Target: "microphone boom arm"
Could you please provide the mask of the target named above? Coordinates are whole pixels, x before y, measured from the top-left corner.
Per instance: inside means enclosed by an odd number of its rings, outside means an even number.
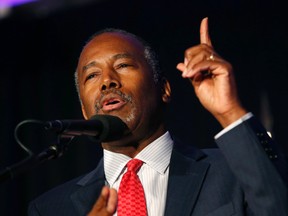
[[[12,179],[28,170],[29,170],[39,165],[48,160],[49,160],[61,157],[65,151],[66,151],[69,144],[75,136],[69,135],[64,134],[66,135],[59,134],[56,144],[53,144],[46,149],[41,152],[36,156],[33,154],[21,161],[11,166],[7,167],[2,171],[0,173],[0,182],[2,182],[9,179],[12,180]]]

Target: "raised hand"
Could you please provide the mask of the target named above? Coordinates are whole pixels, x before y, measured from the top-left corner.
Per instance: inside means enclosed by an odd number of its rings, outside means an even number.
[[[225,127],[241,117],[247,112],[242,106],[238,98],[234,75],[233,74],[233,69],[231,64],[218,55],[214,49],[209,35],[208,24],[208,18],[204,18],[201,23],[200,30],[200,44],[196,46],[186,49],[184,57],[184,63],[179,63],[176,68],[182,72],[182,77],[190,79],[191,82],[194,87],[195,92],[201,103],[220,123],[224,127]]]

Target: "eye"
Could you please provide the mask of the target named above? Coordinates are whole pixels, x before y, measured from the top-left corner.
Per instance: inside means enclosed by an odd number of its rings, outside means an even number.
[[[88,74],[85,79],[85,82],[92,79],[97,77],[99,74],[100,73],[94,72],[89,74]]]
[[[125,68],[131,66],[131,65],[124,63],[122,63],[118,65],[117,68],[122,69],[120,68]]]

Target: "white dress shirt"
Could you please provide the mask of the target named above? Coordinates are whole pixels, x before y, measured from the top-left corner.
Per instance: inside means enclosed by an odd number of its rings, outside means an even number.
[[[173,146],[173,142],[168,131],[166,133],[150,144],[141,151],[135,158],[142,160],[144,162],[138,173],[137,173],[144,188],[146,201],[147,209],[148,216],[159,216],[164,215],[167,191],[169,168],[170,160]],[[125,155],[104,150],[104,170],[106,178],[107,184],[112,188],[114,188],[118,191],[121,179],[126,170],[125,166],[131,158]],[[113,214],[116,216],[117,213]]]

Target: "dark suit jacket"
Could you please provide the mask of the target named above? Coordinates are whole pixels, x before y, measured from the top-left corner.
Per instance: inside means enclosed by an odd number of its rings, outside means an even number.
[[[167,197],[165,212],[165,216],[230,216],[234,215],[279,216],[288,216],[288,208],[287,187],[284,182],[285,170],[285,163],[274,148],[274,143],[267,135],[263,127],[253,118],[236,127],[216,140],[220,149],[213,149],[199,150],[174,139],[175,144],[172,154],[170,166]],[[66,183],[48,192],[31,202],[29,209],[29,215],[32,216],[40,215],[45,216],[74,216],[79,215],[83,216],[87,214],[97,198],[105,181],[103,166],[103,161],[100,161],[96,169],[90,173]]]

